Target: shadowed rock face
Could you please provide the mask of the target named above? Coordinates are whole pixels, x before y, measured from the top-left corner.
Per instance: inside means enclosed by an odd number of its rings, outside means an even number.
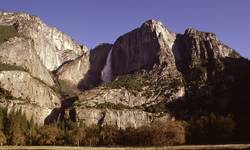
[[[73,96],[80,92],[78,88],[78,85],[81,80],[87,76],[90,66],[89,58],[89,54],[87,53],[83,55],[76,59],[66,63],[59,68],[56,72],[55,75],[57,78],[61,91],[62,94],[64,95]]]
[[[212,80],[214,75],[216,71],[223,69],[223,64],[221,60],[227,57],[234,58],[240,58],[240,55],[232,49],[228,47],[219,41],[215,35],[215,34],[207,32],[201,32],[192,28],[190,28],[185,31],[184,35],[179,35],[177,41],[176,39],[175,56],[178,68],[185,76],[187,80],[204,80],[202,81]]]
[[[87,73],[78,84],[78,88],[81,90],[85,90],[93,88],[102,83],[102,73],[104,66],[105,66],[108,55],[112,47],[112,44],[102,43],[104,44],[101,44],[92,50],[90,52],[89,63],[90,61],[90,67]]]
[[[102,70],[104,67],[106,62],[107,56],[112,46],[111,44],[102,44],[90,51],[90,52],[83,55],[76,59],[66,63],[61,66],[55,73],[61,88],[62,92],[72,96],[72,95],[76,95],[81,91],[89,89],[95,87],[103,82],[101,78],[102,74]]]

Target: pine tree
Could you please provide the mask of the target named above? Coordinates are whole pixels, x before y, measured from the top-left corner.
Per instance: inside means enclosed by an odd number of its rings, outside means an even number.
[[[13,145],[21,146],[26,144],[26,142],[25,135],[21,132],[20,128],[15,128],[11,136],[11,141],[9,142]]]
[[[27,131],[28,127],[28,121],[26,115],[26,114],[21,112],[20,121],[20,127],[22,132],[25,133]]]
[[[28,145],[32,145],[36,144],[37,132],[37,127],[34,121],[33,117],[33,115],[29,121],[27,121],[28,130],[27,128],[27,130],[25,134],[26,134],[27,141],[26,141]]]
[[[1,107],[0,110],[0,130],[3,130],[4,128],[4,119],[5,117],[4,114],[5,116],[4,111]]]
[[[0,146],[2,146],[7,143],[6,137],[2,131],[0,131]]]
[[[55,145],[56,143],[56,141],[60,132],[59,128],[55,125],[47,125],[45,126],[44,126],[39,129],[38,142],[39,145]]]

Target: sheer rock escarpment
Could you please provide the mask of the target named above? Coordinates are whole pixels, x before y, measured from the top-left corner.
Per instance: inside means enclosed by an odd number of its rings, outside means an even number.
[[[248,91],[250,84],[250,62],[235,51],[218,40],[214,33],[202,32],[192,28],[187,29],[184,34],[176,34],[167,29],[161,22],[154,20],[148,20],[139,27],[121,36],[112,44],[103,43],[88,52],[86,47],[78,44],[68,36],[54,28],[49,27],[38,18],[24,13],[14,13],[0,12],[0,104],[9,108],[22,108],[30,119],[31,115],[39,124],[69,118],[73,121],[81,122],[87,125],[95,124],[101,126],[107,124],[116,126],[120,128],[137,127],[161,120],[178,119],[187,119],[193,116],[205,115],[212,112],[219,113],[230,113],[235,114],[240,123],[247,119],[249,113],[248,108],[249,104],[248,100],[250,96]]]

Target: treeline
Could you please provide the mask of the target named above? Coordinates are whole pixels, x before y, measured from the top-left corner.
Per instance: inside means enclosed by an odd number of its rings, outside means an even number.
[[[28,144],[28,145],[32,144],[32,139],[37,131],[38,127],[34,122],[33,118],[32,118],[29,120],[27,119],[25,114],[24,113],[23,114],[21,109],[17,110],[12,109],[10,112],[7,112],[7,108],[0,108],[0,144],[3,145],[24,145]]]
[[[82,123],[78,124],[69,120],[60,121],[59,123],[55,123],[48,125],[43,126],[39,126],[35,124],[33,119],[28,120],[22,110],[20,109],[16,111],[12,110],[7,114],[7,109],[0,108],[0,145],[45,145],[78,146],[153,146],[160,146],[181,144],[185,144],[185,129],[182,122],[174,121],[167,122],[166,124],[160,123],[156,123],[149,126],[144,126],[137,128],[118,129],[117,127],[113,126],[99,126],[95,125],[87,127]]]
[[[116,126],[94,126],[87,127],[82,123],[78,124],[69,120],[66,120],[56,123],[39,127],[39,126],[35,124],[33,119],[28,120],[21,109],[16,111],[12,110],[7,114],[7,109],[0,109],[0,145],[49,145],[72,146],[161,146],[185,144],[204,144],[227,143],[231,143],[234,139],[234,133],[236,126],[232,115],[222,116],[211,114],[207,116],[198,117],[194,118],[189,121],[177,121],[157,122],[153,123],[149,126],[144,126],[137,128],[118,129]]]

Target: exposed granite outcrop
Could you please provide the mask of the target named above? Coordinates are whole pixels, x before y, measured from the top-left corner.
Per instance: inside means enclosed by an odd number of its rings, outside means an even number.
[[[112,74],[113,81],[106,83],[100,87],[86,91],[79,95],[79,100],[75,102],[74,108],[79,112],[85,112],[85,109],[94,108],[95,111],[102,108],[111,109],[103,112],[108,113],[106,123],[111,124],[112,120],[116,122],[122,118],[121,123],[117,123],[119,127],[123,128],[127,127],[131,125],[130,118],[123,118],[130,115],[132,120],[138,120],[140,123],[134,122],[132,123],[135,128],[144,124],[143,123],[148,124],[153,120],[158,118],[159,116],[153,113],[147,112],[148,108],[158,104],[170,102],[173,100],[180,99],[184,96],[185,92],[182,75],[177,69],[172,49],[175,39],[175,34],[168,31],[162,24],[163,23],[153,20],[149,20],[143,24],[140,28],[134,30],[118,38],[110,50],[108,55],[106,55],[106,61],[105,66],[102,66],[102,73],[108,74]],[[97,123],[87,119],[92,119],[85,116],[85,121],[89,123]],[[168,116],[163,110],[158,112]],[[79,113],[78,119],[84,118]],[[111,65],[111,67],[106,70],[107,65]],[[142,118],[141,120],[136,117],[138,115]],[[94,114],[98,116],[99,112]],[[130,124],[127,126],[126,123]]]
[[[38,56],[35,51],[33,41],[30,39],[25,38],[21,37],[15,37],[10,39],[6,42],[0,45],[0,64],[5,65],[3,64],[7,64],[10,66],[18,66],[22,68],[28,72],[34,77],[42,81],[49,86],[53,87],[55,84],[52,77],[50,73],[41,62]],[[1,69],[0,70],[11,69],[10,67],[6,67]]]
[[[112,46],[113,45],[109,44],[104,43],[97,46],[97,47],[93,49],[89,52],[83,55],[76,59],[64,64],[56,71],[56,75],[62,90],[62,92],[71,94],[74,93],[76,94],[79,93],[79,89],[81,91],[93,88],[97,86],[103,82],[102,79],[102,69],[103,69],[106,62],[106,59],[109,52]]]
[[[70,96],[71,95],[72,97],[72,94],[75,95],[80,92],[78,88],[78,85],[81,80],[85,78],[87,73],[88,73],[90,66],[89,59],[89,55],[90,54],[86,53],[85,54],[81,56],[76,59],[64,64],[57,70],[55,74],[57,78],[58,82],[60,86],[61,92],[66,94]]]
[[[38,80],[33,78],[29,73],[22,71],[16,71],[12,70],[14,71],[1,71],[0,73],[1,101],[1,105],[22,107],[23,108],[21,109],[27,113],[29,113],[28,116],[33,116],[36,122],[40,124],[43,124],[44,120],[53,108],[60,107],[61,102],[57,94],[50,88],[42,82]],[[35,108],[30,109],[32,105]]]
[[[129,127],[133,127],[136,128],[144,125],[149,124],[157,120],[164,118],[165,120],[170,119],[170,118],[166,116],[162,117],[160,113],[156,114],[157,113],[149,113],[144,111],[138,110],[131,110],[125,109],[119,110],[107,109],[103,109],[88,108],[84,109],[76,109],[76,115],[78,119],[79,123],[81,121],[88,125],[96,124],[101,125],[111,125],[116,126],[119,128],[124,129]]]
[[[4,30],[4,35],[0,44],[0,84],[1,91],[6,91],[0,93],[1,101],[1,105],[6,106],[10,109],[13,107],[16,108],[21,108],[30,119],[32,115],[35,122],[39,123],[40,125],[44,123],[45,118],[56,108],[60,108],[61,104],[61,96],[59,90],[60,90],[54,76],[51,72],[69,61],[74,60],[80,56],[86,55],[87,51],[86,47],[78,44],[67,35],[54,28],[49,27],[45,24],[37,17],[29,15],[25,13],[18,13],[0,12],[0,25],[3,32]],[[84,63],[80,64],[85,66],[82,68],[86,68]],[[11,33],[11,36],[6,34]]]
[[[104,43],[102,43],[90,51],[90,55],[89,59],[90,67],[86,75],[83,79],[79,82],[78,87],[80,90],[85,90],[93,88],[99,85],[103,82],[102,75],[103,77],[103,72],[102,72],[107,60],[108,56],[109,53],[112,47],[112,44]]]
[[[175,34],[170,32],[164,27],[162,23],[154,20],[150,20],[144,23],[143,23],[141,27],[134,30],[118,38],[114,44],[112,51],[112,73],[114,78],[117,76],[139,70],[140,69],[152,69],[154,64],[161,64],[165,63],[170,67],[175,67],[175,62],[172,51],[172,47],[174,43],[175,39]]]
[[[147,120],[137,118],[139,122],[143,122],[147,124],[160,116],[154,115],[160,113],[164,116],[168,116],[168,118],[172,118],[176,112],[168,109],[172,103],[177,103],[181,99],[183,103],[187,98],[190,99],[190,93],[194,93],[198,96],[210,94],[211,86],[216,84],[209,82],[217,80],[218,74],[222,75],[225,66],[224,59],[228,58],[237,59],[242,58],[236,52],[219,41],[213,33],[203,32],[193,29],[187,29],[183,35],[172,33],[165,28],[161,22],[153,20],[149,20],[140,27],[118,38],[110,50],[111,57],[110,61],[108,55],[106,59],[109,60],[112,68],[107,69],[112,77],[110,82],[106,83],[99,87],[86,91],[79,95],[79,100],[75,102],[74,109],[76,109],[78,119],[83,119],[88,124],[97,124],[101,117],[105,116],[103,120],[106,124],[113,124],[123,128],[131,126],[130,117],[124,118],[124,116],[131,116],[132,120],[137,117],[133,115],[137,115]],[[142,125],[141,123],[133,122],[134,128]],[[107,60],[104,69],[108,65]]]
[[[55,70],[65,62],[70,60],[74,60],[76,58],[80,56],[88,50],[86,46],[77,44],[72,38],[60,31],[55,28],[51,28],[41,21],[40,18],[24,13],[22,13],[0,12],[0,25],[7,25],[9,26],[14,25],[20,35],[27,37],[33,40],[34,44],[34,48],[37,54],[42,62],[46,67],[49,71]]]

